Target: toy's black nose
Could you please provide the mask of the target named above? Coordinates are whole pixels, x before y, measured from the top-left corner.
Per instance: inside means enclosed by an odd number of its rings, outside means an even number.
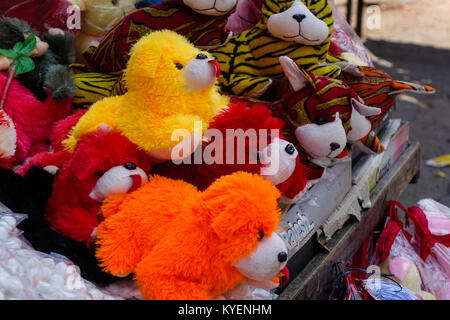
[[[282,251],[284,252],[280,252],[278,255],[278,261],[281,263],[286,261],[288,256],[286,252]]]
[[[288,144],[285,148],[286,153],[288,153],[290,155],[294,154],[295,150],[295,148],[292,144]]]
[[[307,17],[303,14],[296,14],[292,16],[293,18],[294,19],[300,23],[304,18],[305,18]]]
[[[199,59],[204,60],[202,59],[207,59],[208,58],[205,54],[201,53],[197,55],[196,58]]]
[[[340,148],[340,144],[335,142],[331,142],[333,143],[330,143],[330,147],[332,151],[336,150]]]
[[[128,163],[124,164],[124,167],[129,170],[135,170],[137,168],[136,164],[135,164],[132,162],[126,162]]]

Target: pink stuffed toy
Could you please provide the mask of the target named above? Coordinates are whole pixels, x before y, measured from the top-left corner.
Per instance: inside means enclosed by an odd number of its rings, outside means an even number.
[[[253,28],[259,20],[261,16],[261,9],[263,0],[239,0],[237,5],[236,10],[228,19],[226,27],[234,33],[240,33],[246,30]]]
[[[49,96],[43,103],[39,100],[27,89],[20,84],[17,80],[13,79],[9,88],[4,105],[4,110],[0,110],[0,153],[0,164],[9,167],[12,165],[20,165],[28,158],[40,152],[49,150],[48,140],[55,122],[67,116],[71,110],[71,99],[67,99],[55,101]],[[5,88],[8,77],[7,73],[0,72],[0,88]]]
[[[298,152],[292,144],[283,139],[281,132],[284,125],[283,121],[272,116],[270,111],[266,106],[256,104],[250,107],[243,103],[231,103],[228,108],[221,111],[215,118],[204,135],[210,140],[203,143],[202,148],[197,149],[189,159],[190,163],[175,164],[170,161],[153,167],[153,172],[165,176],[175,179],[181,179],[193,184],[203,191],[219,177],[230,174],[236,171],[244,171],[262,175],[276,185],[282,194],[282,199],[288,202],[294,201],[302,195],[307,185],[307,171],[304,165],[300,163]],[[198,159],[201,152],[202,159]]]

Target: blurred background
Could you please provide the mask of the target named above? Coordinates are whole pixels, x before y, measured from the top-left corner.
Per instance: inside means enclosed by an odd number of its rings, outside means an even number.
[[[422,159],[420,175],[416,184],[410,184],[398,200],[406,206],[415,205],[421,198],[431,198],[445,205],[450,206],[450,166],[439,168],[430,167],[425,164],[425,160],[450,153],[450,0],[352,0],[350,23],[355,30],[360,30],[362,41],[368,50],[375,65],[389,73],[395,79],[426,84],[436,88],[437,92],[431,95],[422,95],[406,94],[398,97],[393,118],[400,118],[410,122],[410,141],[419,141],[421,145]],[[348,0],[335,0],[335,4],[342,15],[347,18]],[[358,10],[358,1],[364,5]],[[358,11],[361,18],[358,25]]]

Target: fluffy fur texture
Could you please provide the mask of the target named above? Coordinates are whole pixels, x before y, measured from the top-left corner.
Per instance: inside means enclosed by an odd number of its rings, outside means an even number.
[[[243,103],[231,103],[228,108],[223,110],[215,117],[205,135],[213,134],[217,130],[221,133],[222,139],[218,140],[214,137],[203,143],[202,148],[197,151],[203,153],[202,163],[195,164],[195,155],[190,155],[190,164],[183,163],[177,165],[170,161],[153,167],[153,173],[176,179],[181,179],[194,185],[203,191],[214,181],[220,177],[238,171],[243,171],[256,174],[260,174],[265,165],[262,162],[262,152],[267,145],[273,142],[275,138],[283,139],[281,132],[285,124],[281,119],[273,117],[270,110],[262,104],[256,104],[250,107]],[[288,162],[296,162],[295,168],[290,177],[277,186],[285,197],[293,198],[305,189],[307,181],[305,166],[300,161],[296,151],[293,146],[289,151],[293,153],[289,155],[285,149],[281,150],[279,157],[289,158]],[[249,136],[244,138],[246,146],[242,149],[237,146],[241,139],[233,136],[227,136],[227,130],[241,130],[244,135],[248,130]],[[210,165],[204,157],[210,154],[204,151],[215,147],[215,162]],[[234,145],[232,152],[234,152],[233,163],[227,164],[229,146]],[[238,158],[242,157],[243,163],[238,163]],[[280,166],[286,164],[280,160]],[[259,136],[264,131],[265,136]],[[219,150],[223,153],[219,156]],[[252,135],[253,131],[257,135]]]
[[[98,125],[105,124],[117,129],[131,141],[146,151],[164,150],[173,148],[178,142],[171,139],[174,129],[184,129],[193,134],[195,121],[202,121],[202,133],[206,130],[210,122],[216,113],[228,103],[227,99],[219,94],[215,85],[196,91],[187,91],[184,87],[190,84],[181,76],[188,63],[204,52],[197,49],[182,36],[168,30],[153,32],[139,40],[131,51],[131,55],[125,75],[128,92],[123,95],[103,99],[94,104],[75,126],[71,136],[63,142],[68,151],[72,151],[78,139],[86,133],[97,129]],[[181,70],[177,68],[177,64],[182,66]]]
[[[148,156],[116,131],[100,129],[83,136],[73,153],[63,152],[38,154],[31,162],[42,167],[53,165],[59,168],[53,186],[53,191],[46,207],[45,216],[55,230],[72,239],[90,246],[93,236],[93,232],[99,222],[98,211],[101,203],[90,196],[99,179],[110,169],[117,166],[122,166],[128,163],[133,163],[147,173],[151,170]],[[74,121],[70,117],[69,122]]]
[[[73,50],[72,48],[73,34],[67,33],[54,35],[46,33],[40,38],[49,45],[48,50],[41,56],[32,58],[35,64],[34,70],[17,76],[17,79],[37,97],[41,101],[45,101],[49,95],[54,99],[64,99],[73,97],[76,89],[73,78],[72,72],[68,70],[68,65],[74,62]],[[15,18],[4,18],[0,20],[0,47],[3,49],[12,49],[15,44],[25,40],[24,33],[32,33],[38,36],[38,33],[32,30],[26,22]]]
[[[229,14],[234,11],[234,7],[227,13],[216,16],[212,16],[207,13],[203,12],[198,13],[192,10],[189,5],[180,0],[172,0],[147,8],[141,9],[125,17],[111,29],[97,47],[91,48],[86,54],[89,65],[93,67],[96,71],[109,73],[123,70],[126,66],[131,48],[140,38],[153,31],[167,29],[172,30],[184,36],[195,45],[199,47],[213,47],[222,45],[227,41],[230,33],[225,27]],[[190,1],[197,2],[199,7],[213,7],[216,2],[204,0],[202,1]],[[220,0],[217,5],[220,7]]]
[[[49,96],[43,103],[39,100],[17,80],[13,79],[9,88],[4,107],[4,111],[13,122],[17,136],[14,157],[14,164],[19,165],[23,163],[26,159],[38,153],[49,149],[48,140],[55,122],[67,116],[71,111],[71,103],[70,99],[58,100],[54,100]],[[6,73],[0,72],[0,88],[4,88],[6,84],[8,77]],[[5,136],[1,135],[0,139],[5,139]]]
[[[254,28],[233,36],[227,44],[223,46],[209,51],[217,58],[223,69],[219,81],[224,91],[234,95],[260,97],[276,79],[283,79],[284,75],[278,60],[280,56],[288,56],[305,69],[317,75],[336,77],[341,69],[335,65],[327,65],[329,41],[332,32],[333,22],[331,8],[326,0],[315,1],[311,0],[300,0],[287,1],[265,0],[262,6],[262,14],[261,18]],[[280,38],[270,27],[270,19],[279,14],[285,14],[284,9],[294,10],[288,17],[284,18],[284,24],[280,24],[279,31],[290,35],[293,31],[282,31],[282,26],[288,26],[290,21],[296,26],[294,31],[298,33],[300,23],[304,27],[300,29],[306,34],[316,29],[317,25],[323,26],[329,32],[319,41],[310,43],[303,38],[296,39]],[[307,15],[305,19],[298,22],[291,17]],[[315,10],[316,14],[312,14],[310,10]]]
[[[54,175],[41,168],[33,166],[22,176],[4,168],[0,168],[0,202],[5,205],[14,212],[27,214],[28,217],[19,224],[18,228],[23,231],[22,235],[27,239],[34,249],[49,254],[52,252],[60,254],[66,257],[80,267],[81,275],[86,279],[102,284],[108,284],[118,279],[104,272],[103,272],[97,264],[94,248],[88,248],[83,244],[73,240],[52,229],[49,223],[44,217],[44,211],[47,201],[51,195],[54,179]]]
[[[154,175],[147,184],[127,196],[118,198],[114,196],[106,199],[101,209],[102,213],[106,218],[98,227],[98,249],[96,254],[103,268],[114,275],[124,274],[134,272],[139,288],[146,299],[211,299],[236,286],[244,277],[232,264],[253,252],[258,246],[258,234],[271,235],[279,225],[280,212],[277,203],[279,192],[270,182],[257,175],[243,172],[237,172],[217,179],[205,192],[200,192],[193,186],[180,180],[174,180]]]

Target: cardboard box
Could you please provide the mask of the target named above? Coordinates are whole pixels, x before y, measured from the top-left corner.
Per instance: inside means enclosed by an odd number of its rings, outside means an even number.
[[[311,240],[313,236],[326,220],[334,211],[344,198],[351,187],[351,161],[347,161],[326,169],[324,176],[321,180],[310,188],[306,194],[283,215],[280,226],[279,235],[285,242],[288,249],[288,266],[289,270],[299,272],[315,253],[311,249],[312,247]]]
[[[381,142],[385,147],[385,151],[383,153],[376,155],[363,155],[355,162],[353,162],[353,169],[352,184],[359,187],[361,206],[365,209],[371,207],[370,198],[370,192],[388,168],[392,167],[396,162],[402,153],[408,145],[409,133],[409,122],[403,122],[399,119],[390,119],[388,125],[381,131],[379,135]]]
[[[320,244],[326,247],[326,242],[331,239],[335,232],[342,228],[345,223],[352,217],[359,221],[361,217],[361,204],[370,202],[370,192],[387,171],[397,162],[401,155],[407,147],[409,143],[409,129],[410,127],[408,122],[398,122],[397,120],[391,123],[390,129],[387,128],[383,134],[391,137],[389,142],[383,154],[379,155],[378,161],[371,162],[376,165],[370,170],[363,171],[359,168],[369,168],[364,166],[365,162],[361,162],[358,167],[353,172],[353,180],[359,179],[359,184],[354,184],[343,200],[332,214],[326,220],[317,232],[317,239]],[[368,162],[373,161],[374,156],[368,156],[360,160]],[[394,131],[397,129],[395,133],[390,135],[390,131]]]
[[[338,206],[334,212],[329,216],[317,232],[317,240],[322,246],[326,247],[327,241],[331,239],[334,234],[343,227],[346,222],[353,216],[359,222],[361,218],[361,208],[359,198],[359,190],[357,186],[352,186],[351,188],[343,200]]]

